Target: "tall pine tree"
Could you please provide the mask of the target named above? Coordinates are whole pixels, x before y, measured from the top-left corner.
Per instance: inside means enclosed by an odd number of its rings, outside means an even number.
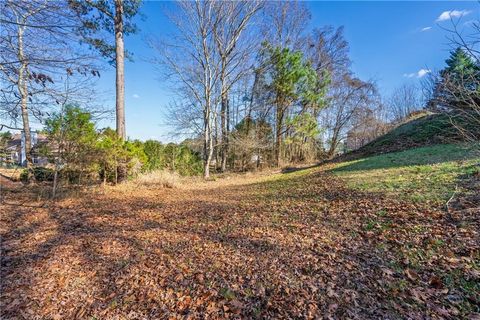
[[[78,30],[87,43],[95,49],[99,51],[101,55],[109,59],[111,63],[115,65],[116,71],[116,128],[118,136],[123,140],[126,139],[125,116],[125,106],[124,61],[126,52],[124,46],[124,36],[136,32],[137,28],[133,21],[133,17],[138,14],[141,3],[141,0],[115,0],[111,1],[103,0],[68,0],[70,6],[76,13],[82,23],[82,27]],[[113,34],[115,39],[113,42],[107,35]]]
[[[446,108],[451,110],[460,109],[469,109],[471,105],[480,102],[480,66],[476,63],[472,57],[461,48],[458,48],[451,52],[449,58],[445,61],[447,65],[444,69],[440,71],[439,76],[435,85],[432,99],[427,103],[431,106]]]

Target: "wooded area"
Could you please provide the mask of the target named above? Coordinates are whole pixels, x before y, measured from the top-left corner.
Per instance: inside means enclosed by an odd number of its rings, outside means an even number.
[[[368,79],[359,79],[351,70],[349,47],[342,27],[324,26],[307,31],[310,15],[305,2],[272,3],[261,1],[201,1],[197,2],[179,2],[167,14],[176,29],[174,35],[150,35],[147,41],[157,54],[151,62],[162,75],[175,83],[175,98],[169,107],[170,125],[179,136],[188,137],[178,148],[189,148],[191,155],[188,159],[201,158],[203,162],[203,176],[208,179],[211,172],[244,171],[298,163],[311,163],[355,149],[383,134],[415,112],[424,109],[454,113],[452,117],[478,119],[478,100],[469,91],[478,88],[478,61],[474,46],[476,34],[470,39],[451,29],[456,48],[444,69],[437,73],[431,72],[421,86],[407,85],[400,87],[389,97],[381,97],[375,83]],[[2,10],[2,77],[7,85],[2,91],[3,128],[19,128],[25,136],[26,161],[28,180],[33,176],[31,118],[44,124],[49,143],[43,151],[54,165],[54,171],[67,171],[105,181],[107,166],[114,168],[115,183],[136,175],[142,170],[161,169],[152,165],[156,160],[150,157],[140,141],[126,140],[124,101],[124,56],[131,57],[131,53],[124,48],[123,36],[139,31],[133,20],[141,5],[140,1],[72,1],[67,2],[23,1],[3,1]],[[104,57],[116,70],[116,130],[120,142],[107,142],[91,126],[107,111],[95,103],[95,95],[91,80],[99,76],[98,56]],[[459,125],[465,135],[477,135]],[[88,124],[73,117],[88,117]]]

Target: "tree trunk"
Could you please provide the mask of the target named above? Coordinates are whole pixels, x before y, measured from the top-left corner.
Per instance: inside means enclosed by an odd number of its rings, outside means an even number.
[[[228,154],[229,140],[228,142],[229,127],[228,123],[229,121],[228,117],[229,109],[228,92],[224,91],[223,90],[221,100],[221,132],[222,138],[221,161],[221,172],[224,172],[226,170],[226,166]]]
[[[210,166],[213,154],[213,143],[212,138],[210,132],[206,137],[205,142],[205,146],[204,165],[204,178],[207,179],[210,177]]]
[[[57,158],[55,161],[54,178],[52,190],[52,198],[55,199],[58,185],[58,173],[59,169],[58,160]]]
[[[124,58],[125,54],[124,49],[123,26],[123,0],[115,0],[115,20],[114,24],[115,30],[116,58],[116,130],[118,135],[122,140],[126,140],[125,115],[125,100],[124,65]]]
[[[25,151],[27,174],[27,181],[29,181],[31,177],[31,172],[33,164],[31,153],[32,146],[31,143],[31,134],[29,121],[28,106],[28,89],[26,80],[27,74],[27,62],[24,55],[24,43],[23,45],[24,27],[19,25],[17,34],[18,36],[18,60],[21,61],[21,65],[19,69],[17,86],[20,96],[20,103],[24,135],[25,141]]]
[[[221,156],[222,149],[218,142],[219,137],[219,133],[221,130],[219,131],[219,126],[217,121],[214,121],[213,124],[212,138],[213,144],[215,147],[213,149],[213,154],[212,159],[215,159],[215,171],[219,170],[219,165],[221,162],[219,157]]]
[[[206,109],[204,113],[204,178],[207,179],[210,177],[210,165],[213,154],[213,147],[212,132],[210,114],[210,108],[206,106]]]
[[[274,156],[275,160],[275,166],[280,166],[280,159],[282,140],[282,130],[284,113],[282,107],[278,104],[277,103],[276,114],[276,123],[275,146],[274,148],[275,152]]]
[[[335,129],[333,133],[331,142],[330,147],[327,153],[327,156],[330,160],[335,154],[335,152],[338,142],[339,131]]]

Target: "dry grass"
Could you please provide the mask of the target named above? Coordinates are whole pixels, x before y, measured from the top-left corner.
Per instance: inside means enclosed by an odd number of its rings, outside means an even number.
[[[14,181],[19,181],[20,179],[20,175],[23,170],[23,168],[0,168],[0,175],[2,175]]]
[[[133,180],[128,182],[127,184],[132,184],[137,187],[140,186],[148,187],[157,186],[161,186],[167,188],[177,188],[182,181],[182,177],[177,173],[164,170],[157,170],[159,171],[154,171],[146,173],[141,174]]]

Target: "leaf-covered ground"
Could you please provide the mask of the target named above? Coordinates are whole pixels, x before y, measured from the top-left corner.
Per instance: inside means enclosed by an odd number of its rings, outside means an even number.
[[[218,319],[231,318],[290,319],[478,319],[480,310],[480,226],[477,213],[466,218],[446,219],[445,211],[383,194],[349,189],[343,181],[321,168],[267,177],[225,180],[175,189],[157,187],[119,188],[107,193],[50,203],[43,207],[0,205],[2,246],[0,319]],[[6,199],[13,203],[18,194],[12,194]]]

